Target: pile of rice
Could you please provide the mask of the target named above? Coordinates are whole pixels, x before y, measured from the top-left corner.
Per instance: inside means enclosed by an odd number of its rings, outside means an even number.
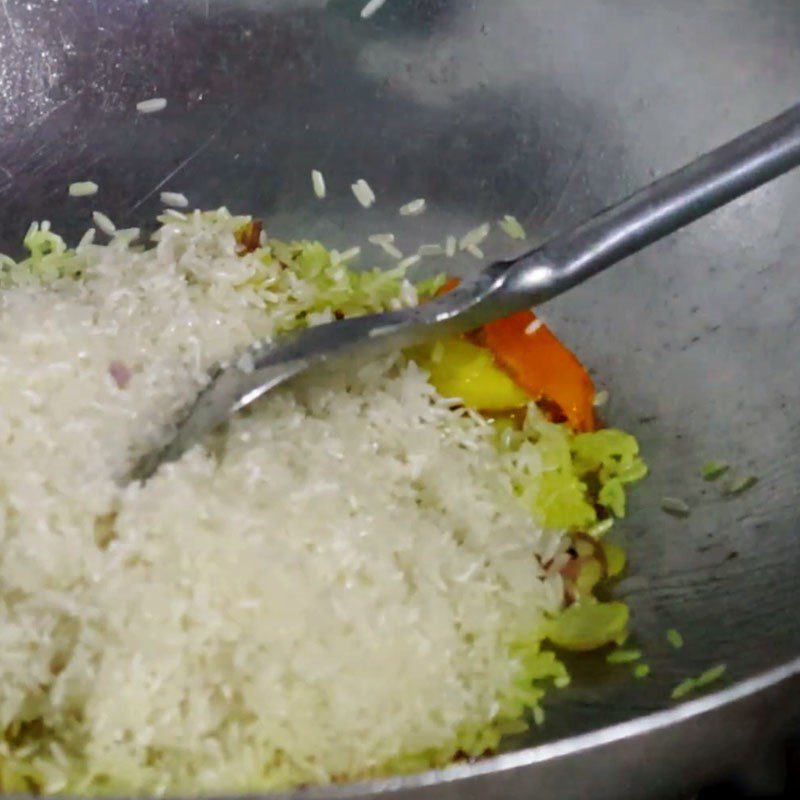
[[[153,249],[136,249],[125,236],[97,246],[88,235],[73,254],[48,230],[33,228],[27,240],[35,256],[26,264],[0,260],[0,442],[0,785],[7,791],[32,787],[49,792],[233,792],[331,781],[447,763],[459,751],[478,753],[495,743],[500,729],[539,696],[528,678],[546,617],[563,607],[563,581],[551,562],[566,550],[566,535],[538,527],[518,491],[521,479],[535,485],[543,466],[534,446],[511,454],[495,447],[493,426],[437,395],[420,368],[398,356],[310,378],[233,421],[228,432],[163,469],[145,485],[124,486],[120,479],[139,452],[162,437],[168,420],[198,391],[210,366],[251,342],[294,326],[329,319],[348,295],[363,311],[416,302],[416,291],[397,275],[356,277],[329,260],[317,265],[314,244],[295,248],[296,268],[287,268],[279,247],[241,255],[233,234],[247,219],[220,212],[165,217]],[[559,675],[559,665],[542,655],[537,673]],[[513,654],[521,641],[529,643],[528,661]]]

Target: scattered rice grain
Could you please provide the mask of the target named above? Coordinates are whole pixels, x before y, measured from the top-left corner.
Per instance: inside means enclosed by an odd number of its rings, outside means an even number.
[[[421,256],[417,254],[414,254],[400,261],[397,268],[405,270],[417,264],[421,261]]]
[[[661,507],[663,511],[675,516],[685,517],[689,516],[691,510],[689,505],[683,499],[672,497],[664,497],[661,501]]]
[[[423,244],[418,249],[418,254],[422,257],[433,257],[443,255],[445,252],[444,246],[437,244]]]
[[[384,234],[374,234],[368,237],[368,241],[372,244],[381,248],[389,256],[396,259],[403,259],[403,254],[393,243],[395,239],[394,234],[388,233]]]
[[[372,16],[385,4],[386,0],[370,0],[361,10],[360,15],[362,19],[367,19]]]
[[[530,323],[526,327],[524,333],[527,335],[532,335],[538,331],[542,327],[544,323],[540,318],[536,318]]]
[[[350,186],[353,193],[359,203],[365,208],[370,208],[374,203],[376,198],[373,191],[365,179],[360,179]]]
[[[95,224],[98,229],[111,237],[116,231],[116,226],[108,216],[99,211],[93,211],[92,217]]]
[[[482,243],[488,236],[490,229],[490,223],[486,222],[481,225],[474,228],[466,233],[459,241],[459,249],[464,250],[468,250],[472,247],[476,247]]]
[[[160,200],[165,205],[180,208],[186,208],[190,204],[188,199],[183,193],[168,191],[160,192]]]
[[[324,177],[320,170],[312,170],[312,184],[315,195],[320,199],[324,199],[326,196],[326,185]]]
[[[158,112],[167,107],[167,100],[164,98],[151,98],[137,103],[136,108],[139,113],[148,114]]]
[[[606,390],[602,390],[596,393],[593,403],[594,407],[599,408],[604,406],[608,403],[609,397],[609,392]]]
[[[517,218],[512,215],[505,215],[502,220],[498,223],[500,228],[511,238],[521,240],[526,238],[526,234],[524,229],[517,219]]]
[[[70,183],[68,190],[69,196],[74,197],[84,197],[93,195],[98,192],[99,186],[95,182],[89,181],[82,181],[78,182]]]
[[[354,246],[341,253],[337,253],[338,257],[336,263],[346,263],[355,259],[361,254],[361,248],[358,246]]]
[[[422,214],[426,208],[426,200],[423,198],[418,198],[407,203],[400,207],[399,212],[401,216],[416,216]]]

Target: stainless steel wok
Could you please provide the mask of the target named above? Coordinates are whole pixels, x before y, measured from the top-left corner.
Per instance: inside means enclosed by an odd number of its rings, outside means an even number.
[[[317,235],[339,248],[385,228],[415,246],[513,212],[536,239],[547,236],[792,103],[800,85],[800,7],[792,0],[390,0],[371,20],[360,20],[361,0],[5,0],[0,3],[0,251],[14,252],[30,220],[48,218],[72,240],[89,225],[91,208],[100,207],[120,225],[139,225],[153,218],[161,189],[185,192],[196,206],[227,206],[264,216],[275,233]],[[621,533],[631,553],[630,576],[617,589],[633,605],[635,634],[652,666],[652,678],[640,682],[594,658],[575,662],[575,686],[551,699],[545,728],[507,743],[506,752],[480,762],[402,779],[308,791],[308,797],[493,798],[667,797],[758,756],[800,713],[800,175],[783,178],[551,305],[543,313],[611,393],[605,416],[638,435],[653,474],[637,492]],[[761,477],[757,486],[739,498],[724,498],[698,474],[701,463],[722,457]],[[676,682],[724,661],[731,679],[711,694],[677,706],[668,697]],[[367,213],[354,202],[348,185],[367,177],[379,198]],[[665,494],[685,498],[693,508],[687,520],[669,517],[658,506]],[[99,196],[67,201],[67,184],[87,178],[101,184]],[[397,217],[397,206],[418,195],[428,198],[429,212],[413,220]],[[325,171],[330,199],[316,203],[310,188],[310,169]],[[136,115],[136,101],[163,95],[170,105],[157,115]],[[666,628],[679,627],[687,644],[676,652],[663,639]],[[497,237],[486,258],[512,255],[513,243]],[[470,259],[458,263],[463,273],[478,266]]]

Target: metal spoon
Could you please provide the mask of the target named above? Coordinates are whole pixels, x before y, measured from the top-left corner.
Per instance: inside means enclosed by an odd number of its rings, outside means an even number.
[[[147,454],[137,462],[129,477],[134,480],[147,480],[162,463],[175,460],[225,420],[297,374],[324,360],[352,356],[356,350],[388,351],[451,334],[467,331],[519,310],[541,304],[660,239],[763,184],[800,165],[800,104],[646,187],[570,231],[558,235],[544,245],[513,260],[491,264],[475,278],[442,297],[415,308],[352,318],[303,330],[270,343],[258,342],[228,365],[214,370],[208,383],[179,423],[175,435],[163,448]]]

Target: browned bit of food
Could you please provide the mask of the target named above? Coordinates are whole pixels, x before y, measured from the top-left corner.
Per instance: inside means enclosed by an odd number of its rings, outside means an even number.
[[[235,237],[236,241],[239,246],[239,254],[242,255],[248,253],[254,252],[260,245],[262,229],[262,221],[254,219],[244,225],[235,232]]]

